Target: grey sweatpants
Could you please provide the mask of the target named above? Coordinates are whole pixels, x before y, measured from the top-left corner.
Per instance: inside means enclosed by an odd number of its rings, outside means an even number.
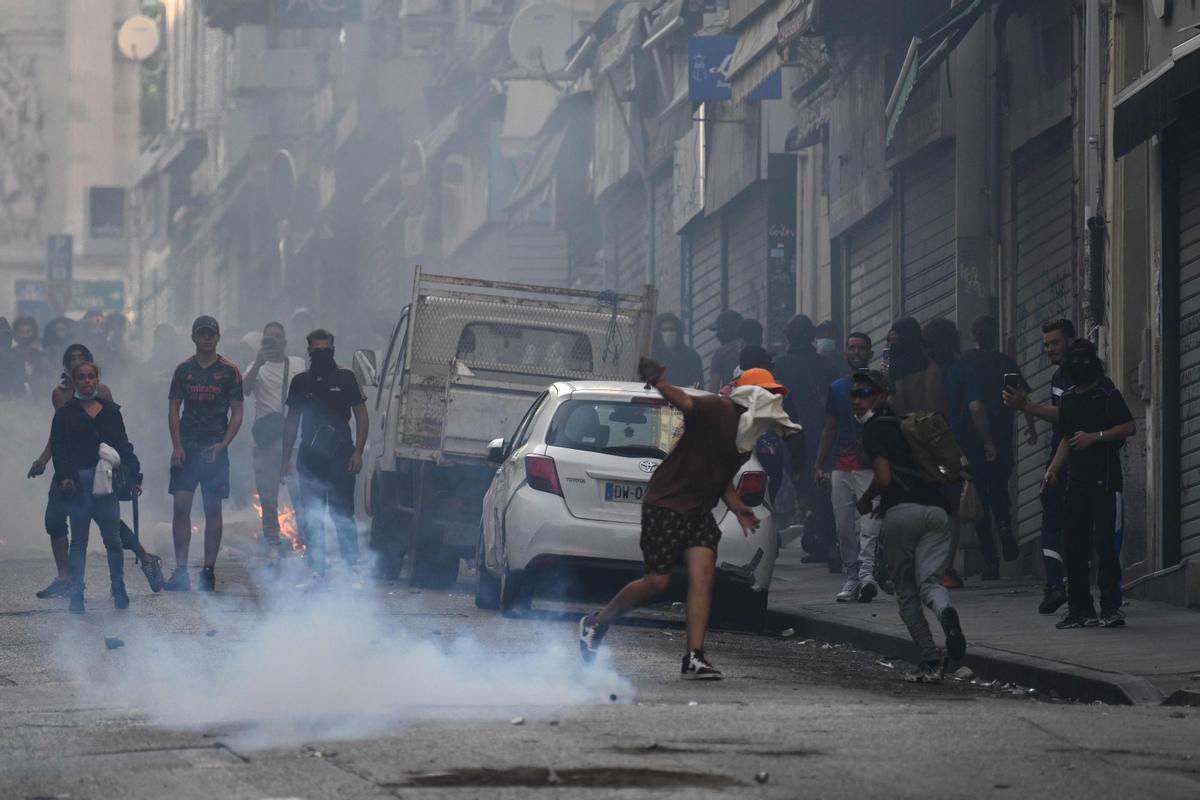
[[[935,506],[903,503],[890,508],[884,516],[881,536],[891,576],[894,582],[899,612],[924,660],[930,661],[940,659],[940,653],[935,643],[921,604],[928,606],[938,615],[950,605],[949,593],[943,585],[944,569],[948,557],[950,541],[947,512]]]
[[[881,522],[872,515],[861,516],[856,509],[857,499],[867,491],[873,478],[872,470],[834,471],[831,477],[831,495],[839,541],[840,555],[846,577],[856,579],[863,583],[875,583],[876,553]]]

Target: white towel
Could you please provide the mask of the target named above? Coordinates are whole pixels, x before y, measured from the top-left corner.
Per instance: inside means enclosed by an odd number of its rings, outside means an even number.
[[[95,469],[92,492],[93,496],[107,496],[113,494],[113,469],[121,464],[120,455],[109,445],[101,443],[99,447],[99,460]]]
[[[742,453],[751,453],[757,440],[772,427],[781,437],[786,438],[801,432],[804,428],[791,420],[783,407],[783,397],[757,386],[744,386],[733,389],[729,396],[732,401],[746,409],[740,416],[736,441],[737,449]]]

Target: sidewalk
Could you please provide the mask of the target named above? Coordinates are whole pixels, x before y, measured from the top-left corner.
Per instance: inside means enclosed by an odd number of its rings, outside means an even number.
[[[1150,601],[1131,601],[1126,607],[1128,626],[1119,629],[1055,630],[1058,615],[1040,616],[1036,611],[1043,587],[1028,581],[1004,580],[984,583],[972,577],[964,589],[951,592],[969,642],[966,663],[980,676],[1049,691],[1080,700],[1127,704],[1158,704],[1174,694],[1171,703],[1200,704],[1200,612]],[[849,644],[914,661],[916,654],[892,597],[882,593],[872,604],[838,604],[834,599],[844,578],[830,574],[824,565],[800,565],[801,549],[794,547],[781,550],[770,594],[771,623],[779,628],[794,627],[798,635]],[[931,626],[940,642],[941,630],[930,613]]]

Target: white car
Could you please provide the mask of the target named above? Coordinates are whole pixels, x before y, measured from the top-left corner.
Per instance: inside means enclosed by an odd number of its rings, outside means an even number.
[[[600,582],[605,590],[642,574],[642,557],[639,544],[641,503],[650,477],[682,433],[683,415],[667,404],[657,392],[638,383],[581,381],[555,383],[540,395],[508,438],[491,442],[489,457],[498,468],[484,499],[476,561],[479,576],[475,603],[480,607],[511,612],[527,607],[534,594],[577,597]],[[767,495],[767,477],[753,457],[735,476],[735,487],[761,520],[758,529],[746,537],[733,513],[722,502],[713,510],[723,534],[718,549],[714,616],[753,627],[761,626],[780,542]]]

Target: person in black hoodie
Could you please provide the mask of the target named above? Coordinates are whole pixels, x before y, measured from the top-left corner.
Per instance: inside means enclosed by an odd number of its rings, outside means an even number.
[[[666,366],[673,379],[681,386],[699,388],[704,380],[702,361],[695,351],[683,343],[683,324],[676,314],[667,312],[657,315],[653,348],[653,358]]]
[[[121,461],[120,471],[129,478],[134,493],[141,494],[140,465],[129,440],[119,406],[99,396],[100,369],[90,362],[82,362],[71,368],[74,396],[59,408],[52,423],[51,446],[55,473],[54,480],[69,503],[69,515],[72,536],[69,557],[72,585],[69,610],[75,614],[84,614],[84,576],[90,526],[93,519],[97,522],[107,553],[113,601],[116,609],[128,608],[129,602],[123,579],[123,564],[118,493],[114,492],[97,496],[93,492],[101,445],[105,443],[119,454]],[[114,484],[119,470],[114,469]]]

